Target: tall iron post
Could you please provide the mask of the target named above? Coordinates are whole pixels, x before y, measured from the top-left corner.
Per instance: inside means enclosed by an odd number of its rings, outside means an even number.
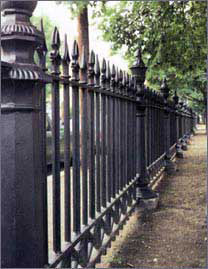
[[[184,110],[184,101],[181,100],[179,103],[182,116],[181,115],[182,121],[182,136],[180,141],[182,146],[182,148],[181,146],[182,150],[187,151],[188,149],[188,148],[185,137],[185,117],[184,113],[185,115]]]
[[[168,174],[172,174],[175,170],[175,166],[172,160],[171,161],[170,142],[170,109],[168,99],[170,91],[170,90],[167,84],[167,80],[165,78],[161,86],[161,91],[163,95],[164,101],[164,124],[163,122],[164,130],[163,128],[165,140],[164,141],[165,159],[165,170]]]
[[[149,176],[147,170],[147,142],[146,109],[145,88],[144,84],[146,71],[147,69],[142,59],[141,51],[139,48],[136,53],[136,60],[131,69],[134,80],[135,78],[137,88],[136,99],[136,111],[137,109],[136,116],[137,126],[138,130],[137,135],[138,150],[136,158],[140,155],[139,162],[137,166],[138,190],[139,194],[137,198],[140,199],[149,199],[158,197],[156,193],[148,186],[150,182]]]
[[[179,139],[179,114],[178,110],[179,98],[176,91],[175,90],[175,94],[173,98],[175,110],[175,114],[176,126],[176,156],[179,158],[183,158],[183,152],[181,148],[181,145]]]
[[[44,34],[31,24],[30,19],[38,1],[1,1],[2,12],[1,43],[2,59],[10,68],[2,78],[2,97],[1,110],[2,114],[1,141],[1,231],[2,238],[1,251],[1,268],[42,268],[47,262],[47,226],[46,195],[45,191],[46,185],[43,162],[44,156],[43,140],[42,97],[44,85],[49,79],[41,67],[37,66],[34,61],[34,53],[36,49],[42,49],[44,42]]]
[[[190,109],[191,117],[191,135],[195,135],[195,114],[193,110],[194,109]]]

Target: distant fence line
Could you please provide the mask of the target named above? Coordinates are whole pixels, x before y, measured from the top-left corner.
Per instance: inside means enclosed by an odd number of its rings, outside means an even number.
[[[79,52],[77,42],[74,41],[71,56],[68,51],[67,36],[64,42],[64,56],[60,55],[60,40],[58,28],[54,29],[52,41],[51,64],[51,73],[46,70],[47,49],[42,21],[40,31],[30,23],[30,17],[38,1],[2,1],[3,20],[1,29],[2,61],[1,65],[2,79],[2,102],[1,106],[2,116],[1,150],[2,180],[2,268],[28,268],[57,267],[67,268],[86,267],[94,267],[114,239],[140,200],[157,197],[149,185],[164,168],[167,172],[171,170],[172,160],[177,154],[181,155],[181,147],[186,149],[186,140],[194,131],[196,120],[195,113],[177,97],[177,91],[172,99],[166,79],[161,86],[161,92],[156,92],[144,86],[146,68],[142,60],[141,49],[137,51],[131,75],[109,64],[104,58],[101,64],[97,55],[92,51],[88,60],[84,52]],[[48,250],[48,242],[47,165],[47,151],[51,153],[52,177],[53,182],[52,213],[52,255]],[[51,85],[52,103],[52,130],[46,129],[46,84]],[[63,86],[64,100],[64,115],[63,144],[61,143],[60,116],[60,90]],[[39,64],[35,64],[33,58],[36,50],[39,57]],[[60,176],[62,161],[64,165],[64,178]],[[70,126],[70,102],[72,106],[72,126]],[[61,213],[63,209],[64,215],[64,225],[61,225]],[[61,193],[61,183],[64,179],[64,193]],[[64,194],[64,208],[61,208],[61,198]],[[64,156],[60,153],[63,146]],[[60,238],[63,231],[64,241]]]

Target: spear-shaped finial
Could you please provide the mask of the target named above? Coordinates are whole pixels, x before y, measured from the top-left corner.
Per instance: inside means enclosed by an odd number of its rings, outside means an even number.
[[[142,58],[141,48],[137,49],[137,50],[135,54],[136,62],[135,60],[134,66],[135,64],[140,67],[145,67],[145,65]]]
[[[103,57],[102,66],[101,72],[103,73],[106,73],[106,61]]]
[[[106,85],[106,61],[103,57],[101,71],[101,84],[104,89]]]
[[[96,86],[100,86],[100,66],[99,59],[98,55],[96,55],[95,64],[95,74],[96,82]]]
[[[100,66],[99,59],[98,55],[96,55],[95,64],[95,74],[96,76],[100,76]]]
[[[43,23],[43,18],[41,18],[40,25],[40,30],[43,36],[43,43],[41,47],[41,48],[43,51],[43,52],[47,53],[48,50],[47,47],[46,41],[44,28]]]
[[[61,74],[60,73],[59,67],[61,63],[61,57],[59,52],[60,44],[60,39],[59,32],[57,28],[58,27],[55,27],[53,33],[52,38],[52,42],[51,47],[52,45],[52,50],[50,54],[50,56],[52,64],[52,74],[57,75]]]
[[[116,80],[115,82],[116,73],[115,66],[113,63],[112,67],[111,78],[111,88],[113,92],[115,92]]]
[[[40,31],[42,34],[42,41],[41,45],[37,48],[37,51],[39,59],[39,65],[42,67],[43,71],[47,71],[46,64],[46,56],[48,51],[46,41],[44,29],[43,23],[43,19],[41,17],[40,26]]]
[[[115,79],[117,84],[119,85],[119,70],[117,66],[116,71],[116,75]]]
[[[89,61],[89,65],[94,66],[95,62],[95,54],[93,50],[92,49],[90,54]]]
[[[93,50],[92,50],[90,54],[89,61],[88,77],[89,79],[89,85],[94,85],[94,79],[95,71],[94,73],[95,58],[95,54]]]
[[[65,33],[64,44],[64,52],[63,61],[64,63],[69,64],[70,62],[70,58],[68,46],[67,40],[67,36]]]
[[[108,81],[110,81],[111,77],[110,62],[108,60],[107,68],[106,72],[107,70],[106,75],[107,82]]]
[[[52,44],[51,45],[53,49],[59,49],[60,47],[60,37],[59,32],[56,26],[55,26],[52,37]]]
[[[161,91],[165,100],[167,101],[167,98],[168,100],[170,90],[167,84],[167,80],[165,77],[162,82],[161,89]]]
[[[72,50],[72,63],[71,68],[72,66],[72,80],[78,81],[79,79],[79,65],[78,61],[79,55],[79,50],[78,45],[76,40],[74,40]]]
[[[175,106],[177,106],[179,101],[179,98],[177,94],[177,91],[175,89],[175,93],[173,98]]]
[[[121,70],[118,72],[119,76],[119,90],[120,94],[123,94],[123,71]]]
[[[135,59],[136,58],[134,63],[132,67],[131,66],[132,75],[137,78],[136,79],[137,83],[140,85],[140,89],[144,87],[145,76],[147,69],[143,61],[142,57],[141,48],[140,48],[136,51],[135,55]]]
[[[78,45],[76,40],[74,40],[72,50],[72,59],[75,61],[77,61],[79,56],[79,50]]]
[[[68,47],[67,40],[67,36],[65,33],[64,44],[64,55],[62,60],[63,70],[63,75],[64,77],[68,77],[69,75],[69,69],[70,59]]]
[[[116,76],[116,71],[114,63],[112,66],[112,71],[111,75],[114,79]]]
[[[123,78],[122,83],[125,88],[127,81],[127,79],[126,72],[124,70],[123,74]]]

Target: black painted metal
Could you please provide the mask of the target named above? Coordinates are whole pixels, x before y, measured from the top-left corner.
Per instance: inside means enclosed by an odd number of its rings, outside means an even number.
[[[70,123],[69,121],[70,113],[69,109],[70,105],[70,99],[69,78],[70,80],[69,71],[70,58],[69,54],[67,41],[67,37],[65,34],[64,52],[64,56],[62,62],[63,70],[63,74],[62,79],[63,77],[64,97],[64,171],[65,191],[64,195],[65,199],[65,208],[64,212],[65,216],[65,240],[68,242],[72,241],[71,240],[71,188],[71,179],[70,166],[71,162],[70,143],[71,138],[70,131]]]
[[[60,207],[61,207],[60,202],[60,93],[60,89],[59,78],[60,72],[59,68],[61,63],[61,57],[59,53],[60,44],[60,40],[59,33],[57,28],[55,28],[53,33],[52,44],[52,48],[53,50],[50,55],[52,63],[52,72],[51,72],[53,80],[52,85],[52,164],[53,186],[53,249],[55,253],[60,252],[61,248],[61,240]]]
[[[139,126],[140,132],[139,143],[139,147],[143,155],[140,159],[140,174],[138,177],[138,187],[141,193],[142,194],[138,196],[139,200],[141,198],[147,199],[148,198],[155,198],[156,194],[148,187],[149,183],[149,177],[147,169],[148,163],[150,156],[148,150],[148,145],[149,139],[147,142],[147,137],[149,137],[149,127],[150,123],[147,119],[147,115],[149,115],[150,109],[150,105],[147,111],[147,102],[148,98],[149,92],[144,86],[146,68],[142,60],[141,55],[141,50],[139,49],[136,54],[136,61],[131,69],[137,85],[137,97],[136,101],[137,113],[137,121],[138,119],[140,124]]]
[[[173,158],[178,147],[184,148],[195,128],[195,114],[183,102],[179,102],[176,93],[173,101],[169,99],[169,89],[164,84],[163,95],[144,86],[146,68],[142,60],[141,51],[137,50],[136,61],[132,68],[133,77],[103,60],[101,70],[98,57],[91,51],[89,62],[83,48],[79,67],[79,52],[76,40],[73,45],[71,68],[67,40],[65,36],[63,57],[59,54],[60,40],[58,29],[54,29],[51,55],[51,73],[47,75],[46,60],[47,50],[42,20],[40,31],[30,24],[29,19],[38,1],[16,1],[2,1],[3,13],[6,19],[2,24],[2,105],[2,180],[2,267],[43,267],[43,266],[68,268],[73,267],[93,267],[111,244],[141,198],[152,198],[157,196],[150,187],[155,180],[155,176],[164,168],[164,162]],[[47,190],[46,165],[46,82],[52,85],[52,166],[53,194],[52,235],[53,253],[48,252],[48,230],[50,223],[47,223],[48,210],[47,197],[51,193]],[[61,175],[60,156],[60,99],[61,85],[63,85],[64,107],[64,176]],[[39,56],[39,65],[35,64],[33,58],[35,49]],[[71,97],[72,99],[72,130],[69,122]],[[64,225],[61,225],[61,212],[64,212]],[[64,193],[60,190],[64,179]],[[60,201],[63,194],[63,207]],[[62,75],[59,69],[62,63]]]
[[[40,47],[43,43],[44,37],[42,32],[37,30],[30,22],[30,16],[38,1],[32,1],[29,6],[27,1],[17,2],[1,1],[2,8],[1,41],[1,53],[2,61],[1,65],[2,77],[1,105],[2,109],[1,122],[1,213],[2,220],[1,225],[1,236],[2,240],[1,249],[1,268],[9,268],[40,267],[48,262],[47,253],[47,227],[46,194],[46,185],[44,171],[43,124],[42,117],[44,113],[42,103],[44,99],[43,93],[44,83],[49,82],[49,77],[45,75],[43,68],[35,65],[33,59],[35,48]]]

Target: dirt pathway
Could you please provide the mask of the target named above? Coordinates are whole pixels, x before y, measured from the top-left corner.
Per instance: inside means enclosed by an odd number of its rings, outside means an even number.
[[[207,149],[206,142],[206,137],[203,130],[199,130],[197,135],[192,138],[192,143],[189,147],[188,151],[184,152],[184,159],[177,161],[178,166],[178,170],[174,176],[168,177],[163,180],[159,188],[160,196],[159,207],[153,212],[147,213],[142,216],[137,212],[131,217],[124,230],[118,238],[113,244],[107,255],[102,260],[102,264],[97,267],[103,268],[126,268],[134,267],[138,268],[147,267],[164,267],[173,268],[177,267],[184,268],[201,268],[206,267],[207,236],[205,220],[206,212],[206,154]]]

